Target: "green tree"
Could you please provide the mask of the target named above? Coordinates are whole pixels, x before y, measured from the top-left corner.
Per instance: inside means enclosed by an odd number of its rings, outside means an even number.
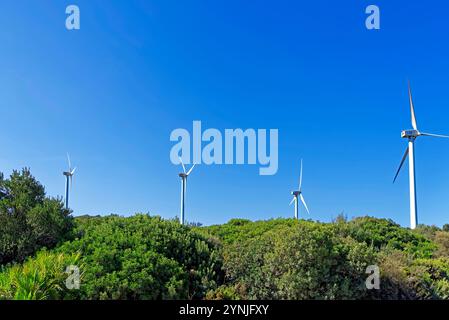
[[[44,187],[31,175],[30,170],[26,168],[20,171],[13,171],[9,179],[5,179],[2,173],[0,177],[0,265],[12,262],[20,262],[24,261],[26,257],[33,254],[39,249],[43,247],[52,248],[58,243],[69,238],[73,223],[69,210],[64,208],[61,200],[53,198],[46,197]]]

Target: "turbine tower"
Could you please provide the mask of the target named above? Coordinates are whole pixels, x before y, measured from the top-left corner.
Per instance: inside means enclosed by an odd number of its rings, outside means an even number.
[[[417,201],[416,190],[415,165],[415,153],[414,144],[417,137],[421,136],[425,136],[445,138],[449,138],[449,136],[434,134],[419,132],[415,115],[414,107],[410,85],[408,82],[408,90],[409,100],[411,115],[411,122],[413,129],[407,130],[403,130],[401,133],[401,137],[408,140],[408,146],[404,154],[399,167],[394,178],[393,183],[395,182],[402,167],[408,155],[409,158],[409,178],[410,200],[410,225],[411,229],[415,229],[418,223]]]
[[[179,160],[181,164],[183,169],[183,173],[179,173],[179,177],[181,177],[181,206],[180,223],[183,225],[185,221],[185,202],[186,194],[187,182],[187,178],[191,173],[195,166],[195,163],[187,172],[185,166],[181,158],[179,156]]]
[[[295,219],[299,219],[299,199],[300,199],[304,206],[308,214],[310,214],[304,198],[302,194],[302,169],[303,167],[302,160],[301,158],[301,163],[299,181],[299,185],[298,190],[290,192],[293,196],[293,197],[289,205],[291,205],[294,201],[295,205]]]
[[[67,152],[68,166],[68,170],[63,172],[63,174],[66,178],[65,198],[65,205],[66,209],[68,209],[69,193],[69,179],[70,181],[70,188],[72,184],[72,178],[75,172],[76,168],[76,167],[72,169],[71,167],[71,163],[69,154]]]

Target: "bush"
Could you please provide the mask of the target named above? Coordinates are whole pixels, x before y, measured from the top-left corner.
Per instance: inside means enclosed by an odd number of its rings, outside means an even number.
[[[449,232],[440,231],[436,233],[434,237],[434,241],[438,247],[438,248],[435,255],[438,257],[448,257],[449,259]]]
[[[240,300],[241,298],[242,293],[240,291],[238,286],[230,286],[222,285],[216,289],[208,292],[206,296],[206,300]]]
[[[411,254],[418,258],[431,258],[437,247],[433,242],[417,232],[402,228],[391,220],[383,219],[378,219],[370,217],[358,217],[340,227],[340,231],[343,235],[351,237],[359,242],[364,242],[369,245],[373,246],[379,250],[384,247],[388,247],[406,252],[407,254]]]
[[[449,278],[449,258],[439,258],[437,259],[418,259],[412,263],[408,270],[409,275],[408,276],[411,280],[415,293],[416,291],[418,299],[447,299],[449,296],[449,288],[448,284]]]
[[[245,289],[242,298],[255,299],[354,299],[364,297],[366,292],[364,285],[366,267],[374,263],[375,259],[374,250],[364,243],[358,243],[349,238],[338,239],[333,229],[327,225],[302,221],[293,223],[289,221],[282,228],[278,228],[274,231],[268,231],[258,237],[248,239],[242,242],[235,242],[224,251],[224,264],[228,282]]]
[[[82,269],[79,253],[70,255],[51,253],[46,251],[38,252],[36,258],[30,258],[21,265],[16,265],[9,267],[3,267],[0,273],[0,300],[12,299],[19,300],[68,299],[77,297],[77,292],[68,289],[65,283],[69,274],[65,272],[67,267],[73,265]]]
[[[44,187],[33,177],[28,169],[24,169],[20,172],[15,170],[9,179],[4,179],[3,174],[0,173],[0,265],[16,262],[21,262],[40,249],[44,247],[49,248],[53,248],[60,242],[70,238],[73,222],[69,211],[64,208],[61,200],[52,198],[47,198],[45,194]]]
[[[139,214],[128,218],[113,216],[98,219],[83,219],[83,225],[78,228],[83,236],[71,242],[67,242],[58,248],[58,252],[68,253],[81,252],[84,267],[84,280],[81,286],[81,292],[82,298],[89,299],[182,299],[203,298],[207,292],[216,288],[221,276],[221,261],[216,244],[210,241],[188,227],[182,226],[176,221],[165,221],[157,217],[151,217],[146,215]]]

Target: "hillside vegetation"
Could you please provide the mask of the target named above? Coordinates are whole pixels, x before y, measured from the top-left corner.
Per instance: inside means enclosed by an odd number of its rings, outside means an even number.
[[[399,226],[391,220],[361,217],[348,221],[342,217],[331,223],[289,219],[274,219],[266,221],[232,220],[225,224],[206,227],[182,226],[175,220],[168,220],[145,214],[137,214],[129,217],[111,216],[84,216],[72,218],[63,207],[61,199],[51,199],[46,197],[43,187],[33,178],[28,170],[16,172],[8,179],[0,178],[0,299],[449,299],[449,227],[420,226],[414,231]],[[367,266],[378,265],[380,272],[380,289],[367,290],[365,283]],[[79,289],[66,286],[70,274],[65,271],[71,266],[79,269]]]

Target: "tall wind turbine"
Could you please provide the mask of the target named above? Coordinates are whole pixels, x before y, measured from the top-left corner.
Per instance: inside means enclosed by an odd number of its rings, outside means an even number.
[[[415,166],[415,156],[414,143],[417,137],[421,136],[425,136],[445,138],[449,138],[449,136],[434,134],[419,132],[415,115],[414,107],[410,85],[409,82],[408,87],[409,100],[411,113],[411,122],[413,129],[407,130],[403,130],[401,133],[401,137],[408,140],[408,146],[404,154],[399,167],[394,178],[393,183],[395,182],[402,167],[408,155],[409,158],[409,173],[410,195],[410,223],[411,229],[415,229],[418,223],[417,204],[416,189]]]
[[[290,206],[294,201],[295,205],[295,219],[299,219],[299,199],[300,199],[304,206],[308,214],[310,214],[309,210],[302,194],[302,171],[303,167],[302,160],[301,158],[301,163],[299,181],[299,185],[298,190],[290,192],[293,196],[292,201],[291,199]]]
[[[181,177],[181,206],[180,223],[183,225],[185,221],[185,202],[186,194],[187,182],[187,178],[191,173],[195,166],[195,163],[187,172],[185,166],[181,158],[179,156],[179,160],[181,164],[183,169],[183,173],[179,173],[179,177]]]
[[[69,195],[69,179],[70,181],[70,188],[72,184],[72,178],[75,172],[76,168],[76,167],[72,169],[71,164],[70,157],[68,153],[67,152],[68,166],[68,170],[63,172],[63,174],[66,178],[65,198],[65,205],[66,209],[68,209]]]

